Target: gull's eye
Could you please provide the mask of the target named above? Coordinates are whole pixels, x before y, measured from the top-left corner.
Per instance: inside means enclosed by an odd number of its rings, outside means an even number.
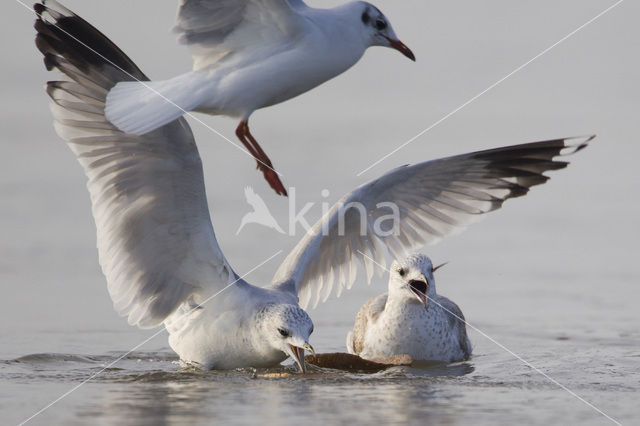
[[[361,17],[362,21],[364,24],[368,24],[370,20],[370,18],[366,11],[364,12]]]
[[[289,331],[284,329],[279,328],[278,331],[281,335],[283,337],[289,337],[290,335]]]
[[[405,273],[406,273],[404,268],[400,268],[398,271],[398,274],[402,277],[404,277]]]
[[[377,30],[381,31],[387,28],[387,22],[382,19],[378,19],[375,24]]]

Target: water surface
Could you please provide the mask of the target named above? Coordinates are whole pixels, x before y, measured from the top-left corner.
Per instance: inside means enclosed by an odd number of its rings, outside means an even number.
[[[510,2],[505,0],[446,2],[376,1],[390,18],[400,36],[419,58],[415,65],[392,50],[372,49],[356,68],[319,89],[291,102],[254,114],[252,129],[296,193],[295,206],[269,192],[250,158],[200,125],[193,125],[205,167],[206,184],[216,233],[226,256],[241,275],[282,249],[284,253],[247,277],[250,282],[266,285],[284,256],[304,232],[299,226],[291,237],[252,224],[236,235],[241,216],[250,210],[244,199],[244,186],[253,186],[285,230],[290,207],[298,212],[307,201],[316,203],[307,217],[310,223],[321,215],[320,202],[334,202],[347,191],[399,165],[475,150],[554,137],[598,133],[592,146],[575,156],[569,169],[551,173],[553,180],[456,236],[424,250],[436,263],[451,261],[436,275],[438,291],[458,302],[470,323],[483,332],[469,331],[475,354],[466,363],[390,370],[370,375],[325,371],[276,379],[260,378],[254,371],[206,372],[183,370],[170,350],[164,332],[106,370],[101,370],[156,332],[131,328],[114,313],[97,260],[95,233],[84,176],[74,158],[54,133],[42,84],[55,76],[45,72],[33,44],[32,16],[19,3],[5,2],[1,46],[5,58],[0,88],[0,408],[2,424],[18,424],[100,371],[99,375],[33,419],[31,424],[194,424],[228,423],[327,424],[381,423],[438,424],[609,424],[605,417],[501,348],[499,343],[623,424],[637,424],[640,418],[640,316],[638,312],[640,185],[637,111],[640,98],[639,25],[640,3],[627,1],[362,176],[356,174],[614,3],[597,0]],[[191,67],[188,55],[169,32],[175,10],[174,2],[93,2],[70,0],[66,3],[109,34],[153,78],[167,78]],[[352,290],[310,312],[316,328],[310,342],[320,352],[343,351],[345,338],[360,305],[386,289],[386,278],[378,278],[368,287],[360,280]],[[234,120],[204,117],[207,123],[233,139]]]

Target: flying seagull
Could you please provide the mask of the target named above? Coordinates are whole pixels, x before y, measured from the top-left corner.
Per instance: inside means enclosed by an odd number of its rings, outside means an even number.
[[[257,166],[276,193],[286,196],[286,191],[274,169],[271,161],[250,132],[248,120],[255,110],[283,102],[310,90],[344,72],[358,62],[370,46],[384,46],[398,50],[410,59],[416,60],[411,50],[399,40],[388,20],[377,8],[367,2],[355,2],[331,9],[318,9],[309,7],[301,0],[180,0],[175,31],[179,34],[179,41],[189,46],[194,58],[194,70],[165,81],[141,82],[120,82],[110,89],[106,102],[106,118],[124,133],[143,135],[176,119],[190,111],[241,118],[235,134],[257,161]]]
[[[369,360],[382,359],[396,355],[405,354],[417,361],[433,361],[452,362],[467,359],[471,353],[471,345],[466,332],[466,326],[462,312],[455,302],[436,293],[434,274],[435,270],[430,259],[422,254],[414,254],[391,264],[388,286],[388,292],[371,299],[364,304],[357,314],[353,330],[347,337],[347,351]]]
[[[46,68],[60,70],[63,79],[47,83],[56,133],[65,140],[86,173],[96,227],[99,259],[115,309],[133,325],[149,328],[163,325],[169,333],[169,345],[184,361],[208,370],[274,366],[291,356],[304,372],[304,350],[313,351],[309,341],[314,325],[304,309],[312,298],[325,300],[334,291],[339,292],[355,282],[358,260],[364,264],[369,282],[374,269],[371,259],[384,263],[386,249],[396,255],[434,241],[467,224],[479,215],[499,208],[506,199],[525,195],[530,187],[547,181],[544,171],[564,168],[568,163],[553,158],[583,148],[591,138],[560,139],[472,153],[401,167],[348,193],[304,236],[278,269],[271,284],[260,288],[239,277],[227,261],[216,239],[206,197],[201,160],[189,125],[183,117],[143,135],[131,135],[117,129],[103,114],[108,91],[119,81],[146,80],[146,76],[124,53],[94,27],[53,0],[34,5],[38,17],[36,45],[43,54]],[[375,207],[384,201],[398,206],[397,232],[387,233],[387,226],[374,226],[374,221],[390,213]],[[356,204],[369,214],[362,216]]]

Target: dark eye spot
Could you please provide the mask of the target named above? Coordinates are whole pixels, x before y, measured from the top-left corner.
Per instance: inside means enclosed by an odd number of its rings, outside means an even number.
[[[288,330],[282,329],[278,329],[278,330],[281,335],[281,336],[285,337],[289,337],[290,334]]]
[[[406,272],[405,272],[404,268],[400,268],[398,271],[398,274],[402,277],[404,276]]]
[[[368,24],[370,20],[370,18],[366,11],[364,12],[361,17],[362,21],[364,24]]]
[[[381,19],[378,19],[376,22],[376,29],[380,31],[381,31],[387,28],[387,22]]]

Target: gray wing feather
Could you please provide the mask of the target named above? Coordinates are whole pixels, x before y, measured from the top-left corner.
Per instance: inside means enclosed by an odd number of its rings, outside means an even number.
[[[456,334],[461,349],[465,356],[465,359],[469,357],[471,353],[471,345],[467,335],[465,318],[461,310],[457,304],[444,296],[438,296],[437,301],[439,303],[440,307],[444,309],[448,319],[450,328],[454,330],[454,334]]]
[[[316,304],[337,290],[338,295],[343,288],[350,288],[355,280],[358,262],[362,265],[369,282],[375,271],[382,273],[389,253],[398,259],[425,244],[434,244],[447,235],[460,231],[484,214],[500,208],[507,199],[524,196],[532,186],[543,184],[549,179],[543,172],[565,168],[568,163],[558,158],[578,151],[585,147],[594,136],[589,137],[560,139],[518,145],[459,155],[398,168],[346,195],[322,218],[291,252],[275,274],[272,285],[298,294],[303,307],[312,300]],[[400,220],[392,221],[386,219],[394,215]]]
[[[352,353],[359,355],[363,351],[365,337],[368,326],[376,321],[380,313],[384,311],[387,300],[387,294],[385,293],[369,300],[361,307],[356,316],[354,327],[347,344]]]
[[[205,0],[180,0],[174,31],[179,34],[180,42],[186,44],[197,44],[202,43],[219,44],[242,22],[249,0],[219,0],[215,1]]]
[[[174,30],[179,36],[179,41],[190,47],[194,60],[194,68],[199,69],[212,65],[236,52],[254,50],[254,56],[266,53],[270,55],[275,52],[266,46],[281,44],[285,46],[289,43],[279,43],[285,38],[292,39],[298,29],[299,16],[296,11],[306,7],[301,0],[180,0]]]
[[[204,292],[227,285],[235,276],[218,247],[211,223],[205,193],[201,160],[188,124],[183,118],[144,136],[126,135],[114,128],[104,116],[105,95],[118,81],[147,79],[131,60],[101,33],[85,21],[52,0],[34,7],[40,16],[36,22],[36,44],[42,53],[48,69],[56,68],[64,74],[64,80],[47,83],[56,132],[66,141],[82,166],[87,177],[93,212],[97,228],[97,243],[101,267],[107,279],[109,292],[119,313],[128,316],[129,323],[144,327],[156,326],[186,301]]]

